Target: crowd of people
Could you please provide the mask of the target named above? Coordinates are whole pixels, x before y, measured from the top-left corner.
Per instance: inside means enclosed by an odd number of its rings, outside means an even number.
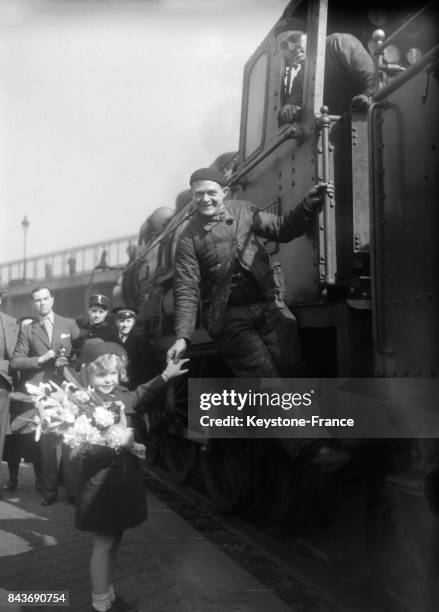
[[[136,327],[137,312],[135,308],[126,306],[111,308],[111,301],[107,296],[99,294],[91,295],[89,302],[86,321],[77,321],[63,317],[53,311],[54,298],[49,287],[38,287],[32,291],[31,302],[33,314],[16,319],[4,313],[0,313],[1,329],[1,346],[0,379],[4,391],[13,390],[25,391],[27,382],[35,384],[50,379],[59,380],[62,376],[63,358],[78,372],[82,364],[84,346],[89,340],[96,339],[121,345],[126,354],[128,377],[125,384],[129,390],[133,390],[146,381],[153,371],[152,352],[150,342]],[[19,464],[22,458],[33,463],[35,475],[35,489],[43,494],[42,505],[50,505],[57,500],[57,480],[62,479],[66,487],[68,500],[74,501],[74,486],[69,471],[69,461],[63,462],[63,470],[58,469],[56,453],[57,440],[45,435],[37,445],[32,434],[10,433],[6,436],[3,458],[8,463],[9,477],[4,488],[11,491],[17,489]],[[26,409],[22,402],[12,400],[10,407],[10,421]]]
[[[38,286],[31,293],[32,316],[17,319],[0,312],[0,432],[5,438],[3,460],[7,462],[9,473],[4,489],[14,491],[19,485],[19,466],[22,459],[33,463],[36,491],[42,494],[41,505],[48,506],[58,502],[58,486],[62,478],[68,502],[76,506],[75,523],[78,529],[92,533],[93,543],[90,565],[93,609],[102,612],[109,610],[134,612],[139,608],[135,602],[126,602],[114,590],[113,575],[118,549],[124,529],[138,525],[146,519],[147,511],[142,469],[138,458],[128,450],[110,448],[92,444],[88,452],[74,457],[69,446],[53,431],[43,432],[37,442],[34,433],[13,432],[14,424],[29,408],[29,404],[9,396],[12,390],[26,391],[26,382],[34,385],[51,381],[61,384],[68,368],[76,379],[104,402],[122,402],[127,422],[136,433],[139,416],[151,408],[151,400],[170,380],[187,372],[183,367],[187,359],[169,363],[160,375],[152,377],[151,345],[135,327],[137,310],[129,306],[112,308],[108,296],[98,294],[90,297],[86,322],[81,323],[53,312],[54,300],[50,287]],[[107,322],[111,311],[113,323]]]

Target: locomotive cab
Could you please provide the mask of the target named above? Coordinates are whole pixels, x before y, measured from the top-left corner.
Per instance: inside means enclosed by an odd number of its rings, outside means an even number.
[[[293,208],[314,183],[330,181],[335,182],[336,198],[327,202],[317,218],[312,231],[287,245],[268,244],[272,258],[281,264],[286,280],[286,294],[288,305],[294,310],[299,322],[307,360],[313,375],[333,376],[358,373],[362,369],[364,375],[372,372],[372,352],[370,344],[353,358],[352,348],[356,343],[342,336],[358,330],[367,338],[370,327],[369,228],[369,187],[366,113],[347,113],[341,117],[323,106],[324,99],[326,39],[331,8],[324,2],[291,2],[279,21],[302,21],[307,35],[305,60],[300,81],[301,91],[294,95],[302,110],[288,123],[280,121],[284,95],[286,62],[276,37],[277,23],[245,66],[238,170],[233,182],[235,197],[249,200],[264,210],[284,214]],[[323,339],[328,351],[317,361],[312,346]]]
[[[378,315],[372,306],[371,262],[381,261],[372,243],[376,235],[376,221],[371,211],[375,196],[371,189],[379,169],[370,166],[377,160],[377,142],[371,140],[368,108],[357,110],[349,105],[336,108],[338,115],[322,104],[328,100],[337,107],[338,101],[330,84],[340,86],[340,80],[332,81],[334,62],[333,51],[328,41],[338,37],[353,37],[368,61],[368,70],[374,80],[368,106],[372,107],[373,95],[402,79],[406,79],[422,56],[435,43],[434,19],[428,10],[421,10],[419,15],[408,17],[405,10],[383,12],[360,9],[351,15],[337,7],[335,2],[290,2],[279,21],[303,22],[307,34],[306,56],[301,79],[302,95],[294,99],[301,107],[300,112],[287,123],[279,121],[285,83],[285,58],[276,39],[277,23],[272,29],[245,66],[238,167],[233,183],[235,197],[249,200],[265,210],[281,214],[289,211],[298,203],[312,184],[329,181],[335,184],[335,199],[326,202],[311,232],[286,245],[268,244],[272,257],[281,264],[286,278],[287,303],[296,312],[313,375],[339,376],[348,375],[366,376],[375,373],[375,359],[371,339]],[[332,351],[324,355],[320,363],[313,357],[315,344],[323,338]],[[383,45],[384,33],[376,32],[384,23],[393,37]],[[352,93],[361,89],[359,81],[346,89]],[[402,169],[395,168],[394,181],[402,180]],[[406,102],[402,112],[407,116],[412,110]],[[328,370],[328,362],[337,366]],[[340,62],[347,60],[341,52]],[[346,73],[346,79],[356,76]]]

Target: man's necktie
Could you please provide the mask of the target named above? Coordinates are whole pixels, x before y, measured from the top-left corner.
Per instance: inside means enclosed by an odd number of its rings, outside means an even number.
[[[285,90],[287,96],[290,96],[292,91],[294,81],[297,75],[301,69],[301,65],[298,63],[294,63],[296,64],[286,66],[284,82]]]
[[[284,81],[284,85],[285,95],[288,96],[290,92],[290,82],[291,74],[290,76],[291,70],[291,68],[288,64],[285,68]]]
[[[42,323],[43,327],[44,328],[49,339],[49,342],[52,343],[52,324],[49,318],[47,316],[43,321]]]

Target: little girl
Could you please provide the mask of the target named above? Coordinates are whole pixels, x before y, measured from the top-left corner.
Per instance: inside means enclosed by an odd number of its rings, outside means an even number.
[[[146,520],[147,510],[142,470],[138,458],[125,448],[117,452],[107,447],[95,445],[80,458],[78,469],[78,490],[75,523],[78,529],[93,532],[93,547],[90,562],[90,572],[92,591],[92,609],[101,612],[136,612],[139,608],[135,602],[127,602],[115,593],[113,579],[117,552],[124,530],[138,525]],[[124,379],[127,356],[123,347],[115,343],[95,339],[85,342],[81,355],[86,383],[105,401],[123,401],[128,421],[130,414],[134,414],[137,407],[151,399],[159,390],[164,388],[168,380],[186,373],[182,367],[189,359],[181,360],[177,363],[170,362],[162,374],[130,391],[118,384]]]

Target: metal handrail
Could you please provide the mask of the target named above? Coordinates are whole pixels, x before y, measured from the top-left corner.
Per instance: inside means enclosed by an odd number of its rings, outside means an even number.
[[[431,62],[439,60],[439,46],[438,44],[424,55],[413,65],[380,89],[373,95],[373,101],[377,102],[387,97],[387,96],[424,69]]]
[[[257,157],[241,172],[231,177],[230,183],[232,186],[236,185],[253,169],[286,141],[290,139],[295,139],[301,142],[303,138],[303,129],[297,124],[293,124],[284,130],[280,136],[270,147]]]
[[[326,285],[334,285],[336,272],[334,261],[332,237],[333,233],[333,229],[331,221],[331,205],[329,196],[325,192],[324,197],[323,213],[324,217],[324,281]],[[328,183],[330,179],[329,172],[329,129],[332,121],[328,115],[328,107],[324,106],[321,109],[321,115],[318,123],[321,131],[322,153],[322,179],[324,183]]]

